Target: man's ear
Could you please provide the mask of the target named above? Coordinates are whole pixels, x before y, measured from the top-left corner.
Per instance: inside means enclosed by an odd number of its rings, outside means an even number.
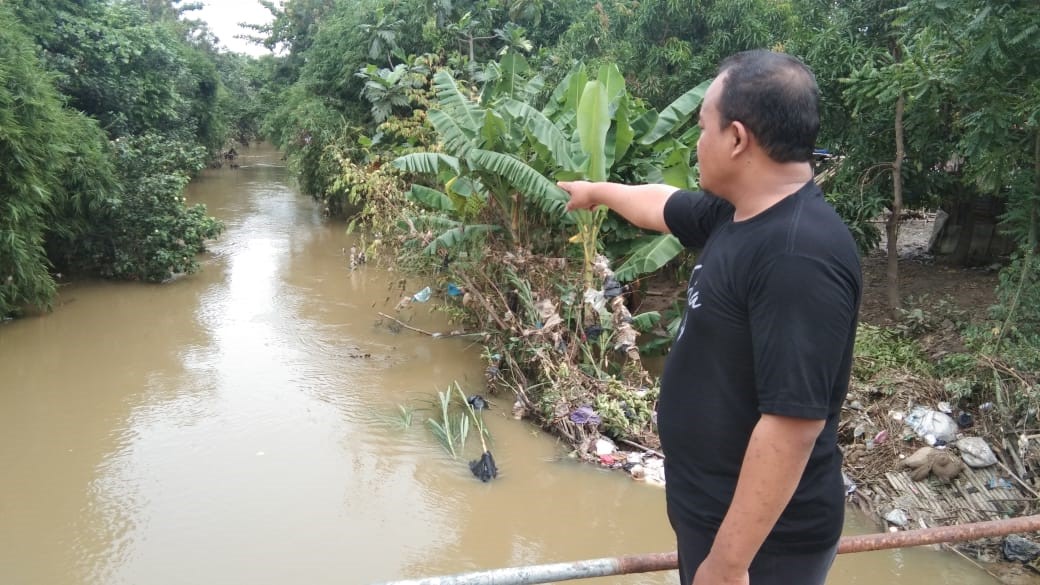
[[[746,127],[742,122],[738,121],[731,122],[730,130],[732,133],[733,139],[731,153],[731,158],[736,158],[747,152],[750,147],[751,136]]]

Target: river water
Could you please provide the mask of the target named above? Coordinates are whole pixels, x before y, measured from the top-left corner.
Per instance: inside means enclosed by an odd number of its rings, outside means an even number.
[[[423,287],[371,263],[351,272],[344,252],[353,242],[343,225],[323,219],[315,203],[296,192],[277,153],[262,147],[244,151],[240,168],[208,170],[187,188],[189,202],[204,202],[229,228],[203,260],[203,272],[163,285],[83,281],[63,287],[53,313],[0,324],[0,585],[288,585],[359,584],[508,566],[673,550],[660,489],[568,460],[555,440],[508,416],[512,399],[496,396],[486,418],[501,476],[484,485],[471,476],[465,460],[480,454],[476,445],[453,462],[422,423],[431,415],[437,392],[457,381],[468,392],[482,391],[481,349],[462,339],[435,339],[405,329],[393,331],[377,312],[392,313],[400,297]],[[838,585],[877,583],[967,585],[995,583],[986,573],[952,555],[926,548],[840,557],[829,582]],[[414,326],[430,331],[450,329],[443,316],[422,305],[400,315]],[[593,584],[675,584],[675,573],[581,581]],[[874,530],[850,511],[849,534]]]

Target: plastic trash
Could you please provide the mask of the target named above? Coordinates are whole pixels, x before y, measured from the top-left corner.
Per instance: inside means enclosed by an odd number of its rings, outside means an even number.
[[[446,290],[448,295],[454,297],[462,295],[463,291],[458,286],[453,283],[448,283]]]
[[[600,438],[595,441],[595,451],[596,455],[601,457],[605,455],[610,455],[616,451],[616,447],[614,443],[608,439],[604,438]]]
[[[480,459],[471,461],[469,465],[472,473],[483,482],[487,482],[497,477],[497,467],[493,457],[490,452],[485,451],[482,455]]]
[[[891,524],[901,527],[906,527],[909,523],[909,518],[907,514],[904,510],[896,508],[892,510],[885,515],[885,520]]]
[[[1040,556],[1040,545],[1026,538],[1016,535],[1010,535],[1005,538],[1002,547],[1002,551],[1006,559],[1013,561],[1025,562],[1028,563]]]
[[[605,311],[606,305],[606,299],[603,292],[590,289],[587,289],[583,296],[583,301],[587,304],[591,305],[594,310],[598,313]]]
[[[924,439],[929,445],[935,445],[938,440],[947,443],[955,441],[958,428],[956,423],[950,416],[938,411],[919,406],[914,408],[905,420],[906,424],[920,437]]]
[[[643,464],[643,478],[648,484],[660,486],[664,486],[666,482],[664,467],[664,460],[656,458],[651,458]]]
[[[970,413],[964,412],[959,412],[957,419],[957,423],[960,428],[964,429],[972,427],[974,423],[973,417]]]
[[[1003,478],[992,478],[987,481],[986,486],[989,489],[1011,489],[1014,487],[1007,479]]]
[[[604,298],[611,299],[621,295],[623,291],[622,285],[612,276],[609,276],[604,280],[603,293]]]
[[[596,325],[591,325],[584,330],[587,340],[595,341],[602,334],[604,330],[602,326]]]
[[[569,419],[576,424],[582,425],[585,424],[599,425],[601,423],[601,419],[599,415],[595,413],[591,406],[585,405],[575,410],[569,415]]]
[[[982,468],[997,464],[997,459],[994,453],[984,439],[977,437],[968,437],[957,440],[956,445],[960,452],[962,460],[969,466],[973,468]]]
[[[484,410],[490,407],[488,403],[487,403],[486,399],[479,395],[472,395],[467,398],[467,402],[473,409],[477,411]]]
[[[413,300],[420,302],[427,302],[431,298],[432,294],[432,289],[428,286],[427,286],[412,296]]]
[[[842,474],[843,483],[845,490],[845,495],[848,496],[856,491],[857,487],[854,481],[846,475],[843,471]]]

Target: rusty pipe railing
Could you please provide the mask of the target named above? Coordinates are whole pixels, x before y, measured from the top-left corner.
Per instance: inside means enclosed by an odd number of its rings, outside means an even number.
[[[618,557],[480,571],[446,576],[387,582],[380,585],[526,585],[678,569],[677,552],[619,556]],[[961,542],[1012,534],[1040,531],[1040,514],[1015,518],[933,528],[842,537],[838,549],[839,554],[864,552],[942,543]]]

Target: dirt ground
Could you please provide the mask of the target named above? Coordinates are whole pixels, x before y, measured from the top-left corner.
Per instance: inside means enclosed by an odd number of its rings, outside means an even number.
[[[925,214],[918,218],[904,220],[900,227],[899,246],[899,275],[900,297],[904,303],[904,308],[920,308],[928,310],[945,301],[958,311],[964,312],[968,321],[983,318],[988,308],[995,303],[994,290],[998,281],[996,266],[984,268],[964,268],[945,265],[926,251],[934,222],[934,214]],[[887,307],[887,243],[883,233],[880,247],[862,258],[864,290],[860,316],[863,322],[878,325],[890,325],[895,321]]]

